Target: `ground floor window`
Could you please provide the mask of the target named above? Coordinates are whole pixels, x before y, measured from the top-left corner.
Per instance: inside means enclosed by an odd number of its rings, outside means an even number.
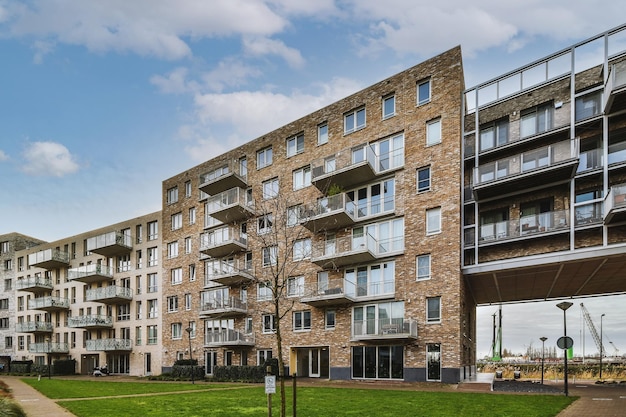
[[[403,369],[404,365],[403,356],[403,346],[354,346],[352,349],[352,378],[393,379],[403,379]]]
[[[441,344],[427,344],[427,381],[441,381]]]
[[[107,362],[104,366],[107,368],[110,373],[121,374],[129,374],[130,363],[128,354],[111,354],[107,356]]]

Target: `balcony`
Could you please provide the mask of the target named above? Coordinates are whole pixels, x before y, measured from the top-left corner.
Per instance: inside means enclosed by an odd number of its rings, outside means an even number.
[[[604,104],[603,108],[605,113],[610,113],[616,109],[623,109],[626,101],[626,59],[611,65],[604,91]]]
[[[105,265],[95,264],[90,264],[76,268],[72,268],[68,270],[68,279],[71,281],[79,281],[88,284],[113,280],[113,268]]]
[[[216,299],[205,302],[203,302],[200,308],[200,315],[206,318],[215,317],[232,317],[247,314],[248,310],[246,302],[236,297],[230,297],[227,299]]]
[[[43,277],[36,276],[17,280],[16,287],[17,291],[26,291],[34,293],[41,293],[53,290],[53,284],[51,279]]]
[[[604,224],[614,224],[626,220],[626,183],[612,186],[604,201]]]
[[[209,330],[206,332],[204,341],[205,347],[226,347],[249,346],[254,346],[255,341],[254,334],[245,334],[239,331],[228,329],[222,329],[220,330]]]
[[[117,231],[113,231],[93,237],[87,239],[87,250],[94,253],[107,257],[111,257],[129,253],[132,249],[132,238],[130,234],[125,234]]]
[[[346,193],[341,193],[335,195],[318,199],[316,203],[310,210],[308,214],[302,222],[305,227],[313,232],[317,232],[329,230],[334,230],[353,225],[356,219],[355,206],[354,202],[348,197]]]
[[[595,149],[584,152],[581,152],[579,156],[579,163],[576,172],[577,174],[586,173],[590,171],[594,171],[599,169],[603,167],[603,149]]]
[[[100,302],[106,304],[113,304],[126,303],[132,300],[133,294],[132,290],[130,288],[119,286],[109,286],[105,287],[101,287],[87,290],[86,295],[86,301]]]
[[[219,168],[200,176],[200,190],[209,195],[215,195],[235,187],[242,188],[247,188],[247,169],[238,161],[230,161]]]
[[[132,339],[92,339],[90,340],[86,340],[86,351],[105,351],[109,352],[122,351],[132,351]]]
[[[503,221],[481,225],[479,231],[479,246],[484,246],[496,243],[501,243],[515,239],[544,236],[550,234],[569,232],[569,210],[559,210],[522,217],[518,219]]]
[[[320,282],[310,285],[305,285],[303,296],[301,297],[300,301],[309,305],[322,308],[352,303],[356,301],[355,293],[349,289],[355,285],[342,278],[340,279],[330,280],[326,282]],[[352,293],[350,294],[347,293],[346,289]]]
[[[248,263],[241,261],[230,262],[226,261],[221,261],[217,264],[212,264],[213,268],[208,268],[206,277],[205,278],[205,287],[215,286],[215,284],[230,286],[252,281],[253,281],[255,272],[251,263]]]
[[[73,328],[98,329],[105,329],[113,327],[113,320],[111,316],[99,315],[83,315],[81,316],[74,316],[68,317],[68,327]]]
[[[347,189],[361,183],[365,183],[374,179],[378,175],[377,168],[377,157],[372,145],[367,145],[363,147],[345,149],[335,154],[328,157],[315,160],[311,162],[312,176],[311,183],[315,186],[325,194],[333,183],[343,189]]]
[[[54,269],[68,267],[70,263],[68,253],[57,249],[47,249],[28,255],[28,261],[30,266],[34,267],[38,267],[46,269]]]
[[[391,340],[398,340],[417,339],[418,334],[417,321],[412,319],[396,318],[387,318],[385,319],[379,319],[357,320],[352,322],[352,332],[351,337],[353,341],[368,341]]]
[[[69,299],[60,297],[46,296],[48,297],[35,298],[28,301],[28,309],[31,310],[56,311],[65,310],[69,309],[70,305]]]
[[[328,241],[318,241],[313,245],[312,250],[311,262],[326,269],[334,269],[350,265],[370,262],[377,259],[397,255],[403,253],[404,249],[404,236],[379,241],[367,233],[365,236],[357,237],[348,236]]]
[[[239,229],[230,226],[226,226],[201,234],[200,239],[200,252],[214,258],[224,257],[231,254],[247,250],[247,237],[240,233]]]
[[[604,206],[603,202],[597,202],[581,205],[577,205],[575,208],[575,223],[576,227],[581,227],[597,225],[601,225],[604,221],[603,210]]]
[[[238,222],[254,215],[253,206],[252,202],[248,201],[247,192],[241,188],[235,187],[208,198],[207,203],[207,215],[208,215],[222,222],[227,223]]]
[[[617,166],[623,166],[624,162],[626,162],[626,141],[622,141],[620,142],[616,142],[608,145],[608,164],[610,168],[614,168]]]
[[[69,347],[68,343],[44,342],[39,342],[35,343],[29,343],[28,348],[29,353],[40,353],[61,354],[65,354],[69,353]]]
[[[16,333],[49,333],[53,331],[53,322],[33,321],[26,321],[28,322],[17,323],[16,328]]]
[[[473,191],[476,200],[483,200],[513,193],[517,190],[524,191],[542,186],[548,186],[556,182],[570,180],[575,173],[578,165],[578,139],[560,142],[532,150],[474,168],[474,184]]]

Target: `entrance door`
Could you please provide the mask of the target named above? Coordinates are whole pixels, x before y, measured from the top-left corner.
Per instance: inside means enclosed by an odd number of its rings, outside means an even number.
[[[205,362],[206,366],[205,373],[208,375],[213,375],[213,372],[214,368],[217,364],[217,352],[215,351],[207,351],[206,353]]]
[[[441,349],[440,344],[427,344],[427,381],[441,381]]]
[[[320,349],[309,349],[309,377],[320,377]]]

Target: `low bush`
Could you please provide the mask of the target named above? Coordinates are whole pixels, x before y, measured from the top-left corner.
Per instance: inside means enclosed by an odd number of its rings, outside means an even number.
[[[19,404],[16,403],[12,400],[8,398],[2,398],[0,401],[0,416],[7,417],[28,417],[24,411]]]

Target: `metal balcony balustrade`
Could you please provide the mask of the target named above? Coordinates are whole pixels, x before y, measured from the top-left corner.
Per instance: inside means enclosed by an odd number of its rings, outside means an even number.
[[[202,302],[200,308],[200,315],[205,317],[210,316],[215,316],[217,315],[225,317],[229,317],[236,315],[246,314],[248,311],[247,302],[244,301],[237,297],[232,296],[226,299],[214,299],[204,300],[203,293],[201,296]]]
[[[115,339],[111,338],[109,339],[94,339],[86,340],[86,351],[128,351],[132,350],[132,339]]]
[[[123,302],[127,302],[133,298],[133,292],[131,288],[119,286],[108,286],[106,287],[100,287],[92,289],[88,289],[86,293],[86,300],[89,301],[101,302],[107,304],[113,304]]]
[[[213,170],[200,176],[199,185],[200,190],[209,195],[214,195],[235,187],[243,188],[247,187],[247,168],[237,160],[232,160]]]
[[[577,174],[602,168],[604,165],[604,158],[602,149],[593,149],[585,152],[581,152],[579,156],[579,163],[576,171]]]
[[[365,234],[365,236],[356,237],[348,236],[331,240],[323,240],[315,242],[312,246],[311,262],[312,262],[324,268],[334,268],[372,261],[379,258],[400,254],[404,251],[404,236],[381,240],[378,240],[369,234]]]
[[[356,320],[352,321],[352,329],[351,338],[356,341],[377,340],[410,339],[417,339],[418,335],[418,325],[416,320],[404,318],[380,318],[378,319]]]
[[[84,315],[80,316],[72,316],[67,318],[68,327],[73,328],[111,328],[113,325],[113,319],[111,316],[99,315]]]
[[[67,252],[56,249],[46,249],[28,255],[28,262],[30,266],[39,267],[46,269],[50,269],[61,268],[69,266],[70,260]]]
[[[16,333],[34,333],[43,332],[48,333],[53,331],[53,322],[36,321],[26,321],[28,322],[16,323]]]
[[[53,354],[58,353],[62,354],[65,353],[69,353],[69,347],[68,343],[46,342],[38,342],[34,343],[29,343],[28,348],[29,353],[49,353]]]
[[[626,183],[621,183],[623,184],[612,185],[609,192],[604,200],[604,222],[607,224],[619,222],[626,220]]]
[[[308,229],[314,232],[318,232],[328,230],[333,230],[345,227],[354,224],[356,220],[355,204],[353,200],[348,197],[346,192],[318,199],[316,203],[302,212],[301,223]]]
[[[597,224],[601,224],[603,222],[604,218],[603,214],[604,206],[603,202],[593,202],[593,203],[578,205],[575,208],[575,224],[577,227],[581,226],[585,226]]]
[[[54,311],[58,310],[69,309],[70,305],[69,299],[65,298],[50,296],[35,298],[28,301],[28,309],[33,310],[37,310]]]
[[[215,330],[206,330],[204,341],[205,347],[235,346],[254,346],[255,341],[254,334],[248,334],[232,329],[223,329]]]
[[[200,252],[215,258],[223,257],[232,253],[243,251],[247,249],[247,237],[240,233],[239,229],[231,226],[224,226],[204,233],[200,235]]]
[[[518,238],[530,236],[538,236],[560,231],[565,232],[569,230],[569,210],[557,210],[523,217],[516,219],[484,224],[479,227],[479,245],[481,245]]]
[[[623,60],[610,65],[608,77],[604,89],[604,103],[603,107],[605,113],[610,113],[614,107],[617,109],[616,100],[620,103],[625,99],[626,91],[626,60]]]
[[[217,263],[213,263],[205,269],[206,274],[205,279],[205,287],[211,287],[217,284],[228,286],[239,284],[243,282],[248,282],[254,280],[255,272],[252,262],[246,262],[242,260],[235,260],[233,261],[221,261]]]
[[[620,165],[626,162],[626,141],[623,141],[614,143],[608,145],[608,164],[611,168],[611,166]]]
[[[25,291],[37,293],[53,290],[53,283],[51,279],[43,277],[36,276],[34,277],[29,277],[17,280],[16,285],[16,289],[20,291]]]
[[[94,253],[109,257],[121,254],[129,253],[132,249],[133,245],[133,240],[131,235],[116,231],[105,233],[97,236],[91,237],[87,239],[87,250]]]
[[[316,307],[320,307],[338,305],[351,303],[357,301],[353,291],[349,290],[355,285],[342,278],[339,279],[332,279],[311,284],[305,284],[300,302]]]
[[[207,203],[207,214],[216,219],[225,223],[237,222],[253,215],[254,215],[254,206],[252,201],[248,201],[247,191],[243,188],[235,187],[208,198]]]
[[[93,283],[111,280],[113,279],[114,270],[110,266],[98,264],[90,264],[74,268],[68,269],[68,279],[71,281],[77,281],[87,283]]]

